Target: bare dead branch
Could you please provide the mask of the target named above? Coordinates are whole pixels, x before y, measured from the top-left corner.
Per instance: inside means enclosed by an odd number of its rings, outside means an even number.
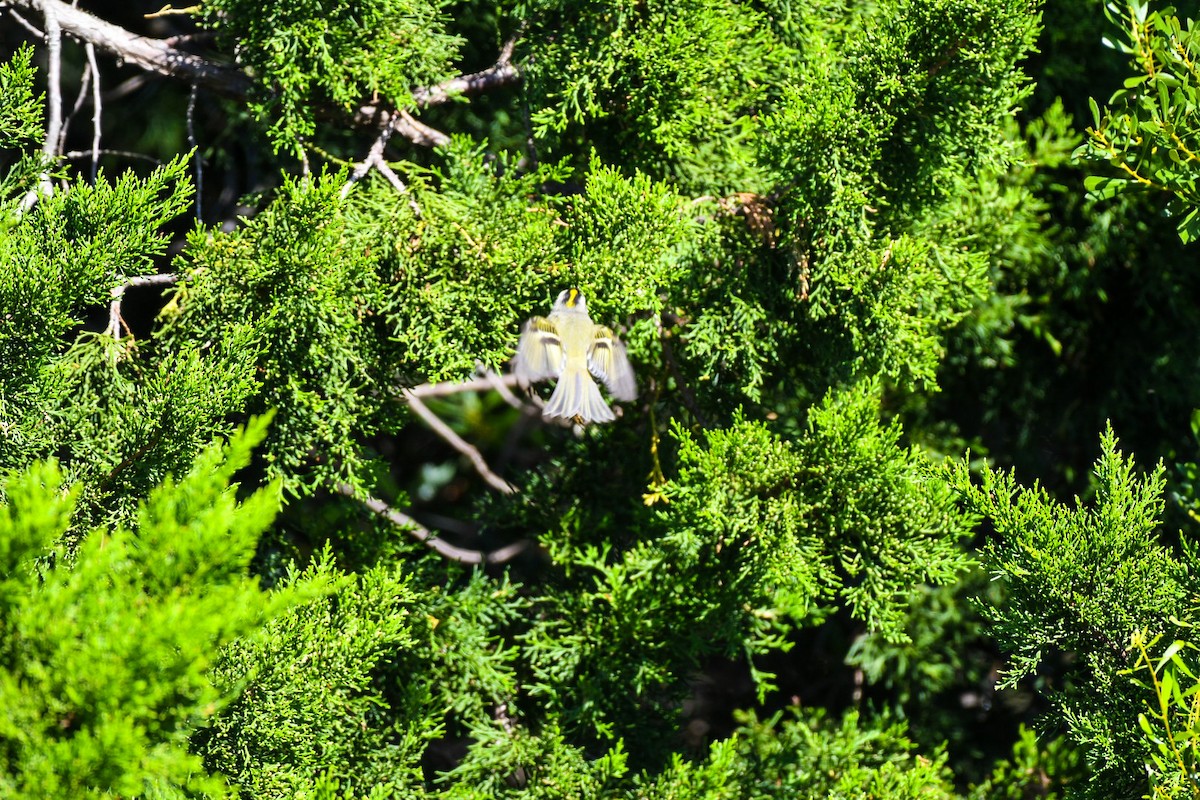
[[[64,117],[59,133],[57,150],[61,153],[64,149],[70,126],[75,116],[82,108],[91,88],[92,80],[92,72],[90,64],[85,64],[81,76],[79,90],[72,108]]]
[[[161,165],[161,160],[149,155],[132,151],[111,149],[101,149],[97,151],[99,155],[106,155],[147,161],[156,165]],[[93,157],[93,151],[72,150],[62,154],[63,159],[72,160]]]
[[[59,0],[7,0],[11,5],[33,11],[53,14],[64,32],[84,42],[89,42],[103,50],[156,74],[197,81],[227,95],[242,97],[249,95],[252,85],[249,77],[239,69],[215,63],[202,57],[183,52],[162,41],[139,36]]]
[[[370,495],[360,496],[353,488],[346,484],[340,484],[336,487],[338,492],[361,503],[367,508],[403,528],[418,540],[444,557],[457,562],[467,564],[495,564],[507,562],[528,548],[529,543],[525,541],[517,542],[490,552],[461,548],[448,543],[410,517],[392,508],[384,502]]]
[[[430,384],[424,384],[405,390],[405,396],[411,395],[420,398],[431,397],[442,397],[472,391],[485,391],[496,387],[494,382],[501,383],[510,389],[520,385],[515,375],[509,375],[482,377],[460,382],[452,381]]]
[[[353,185],[359,181],[374,167],[400,194],[408,198],[409,204],[417,218],[421,218],[422,214],[421,209],[402,180],[395,173],[383,158],[383,152],[390,138],[395,134],[397,126],[401,121],[400,115],[393,115],[384,126],[376,140],[362,161],[356,164],[340,194],[343,199],[348,195]]]
[[[171,39],[152,39],[137,35],[58,0],[6,0],[13,6],[32,11],[54,14],[63,32],[156,74],[187,80],[236,99],[248,98],[253,90],[253,80],[239,68],[222,64],[177,49]],[[413,90],[414,100],[419,107],[439,105],[458,95],[477,93],[519,81],[519,71],[510,63],[515,38],[505,44],[498,61],[494,66],[480,72],[456,77],[433,86]],[[450,141],[447,135],[417,121],[406,111],[369,104],[359,108],[353,115],[354,123],[361,126],[383,126],[399,115],[394,131],[419,145],[438,146]],[[114,92],[126,92],[129,88],[123,83]]]
[[[489,486],[504,494],[512,494],[517,490],[493,472],[477,449],[463,439],[435,414],[412,392],[404,392],[410,408],[436,433],[456,450],[468,458],[477,472]]]
[[[114,339],[119,339],[121,334],[121,328],[124,322],[121,313],[122,300],[127,287],[128,286],[124,284],[110,289],[110,297],[109,320],[105,330],[105,334],[110,336]]]
[[[488,380],[490,388],[494,389],[509,405],[520,410],[525,410],[528,406],[519,399],[512,391],[510,387],[501,376],[484,367],[480,364],[477,364],[477,371],[481,373],[481,376]]]
[[[135,288],[156,285],[167,285],[177,283],[180,276],[176,273],[160,273],[133,277],[127,280],[126,286]]]
[[[413,117],[406,111],[400,110],[393,115],[397,118],[396,130],[416,144],[426,146],[441,146],[446,144],[450,141],[450,137],[444,133],[420,122]]]
[[[198,222],[202,217],[203,167],[203,155],[197,145],[194,122],[196,100],[198,93],[198,83],[192,82],[186,113],[186,127],[189,146],[194,153],[196,178],[195,203],[195,215]]]
[[[475,94],[494,88],[514,83],[519,80],[519,70],[510,62],[517,38],[515,37],[505,43],[496,64],[489,68],[476,73],[456,77],[430,87],[415,90],[412,95],[418,106],[427,107],[446,103],[456,96],[466,94]]]
[[[44,32],[39,29],[14,10],[15,9],[8,8],[8,12],[13,18],[36,38],[41,39],[45,38]]]
[[[379,135],[369,150],[365,158],[355,166],[340,193],[343,199],[348,195],[353,185],[363,178],[381,157],[384,149],[390,139],[395,133],[399,117],[393,116],[382,128]]]
[[[47,7],[44,11],[46,30],[45,35],[47,47],[48,117],[48,128],[42,152],[49,158],[55,158],[59,151],[58,143],[62,122],[61,83],[61,29],[55,9]]]
[[[94,184],[97,178],[101,136],[101,112],[102,106],[100,86],[100,76],[95,54],[95,46],[86,42],[85,47],[89,68],[92,75],[93,130],[92,153],[90,180]]]
[[[104,333],[116,339],[120,338],[122,326],[129,331],[128,325],[124,322],[121,312],[123,298],[128,288],[132,288],[159,285],[168,285],[176,282],[180,279],[178,273],[163,273],[150,275],[136,276],[128,279],[123,283],[110,289],[110,297],[109,320]]]

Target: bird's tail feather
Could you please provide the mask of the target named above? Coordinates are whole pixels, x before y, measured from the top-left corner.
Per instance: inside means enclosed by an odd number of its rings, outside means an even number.
[[[543,416],[550,418],[559,418],[568,420],[577,419],[584,423],[609,422],[615,420],[615,415],[602,396],[598,386],[586,369],[570,366],[563,370],[552,395],[543,412]]]

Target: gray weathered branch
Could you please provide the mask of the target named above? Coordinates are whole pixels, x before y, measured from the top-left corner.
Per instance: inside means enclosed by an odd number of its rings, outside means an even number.
[[[9,5],[44,15],[50,13],[55,16],[63,32],[152,72],[167,76],[196,81],[219,92],[237,97],[248,95],[253,84],[245,73],[236,67],[218,64],[201,57],[181,51],[163,41],[140,36],[103,20],[59,0],[6,0]]]
[[[444,557],[454,561],[466,564],[495,564],[508,562],[529,547],[529,541],[519,541],[493,551],[487,552],[457,547],[445,541],[410,517],[394,509],[381,500],[369,495],[359,495],[353,488],[346,484],[341,484],[336,488],[340,493],[361,503],[367,508],[403,528],[415,538]]]
[[[55,18],[63,32],[83,42],[88,43],[153,73],[186,80],[234,98],[248,98],[253,88],[251,77],[235,66],[222,64],[173,48],[171,41],[144,37],[102,20],[60,0],[5,0],[7,5]],[[456,77],[433,86],[414,89],[413,96],[418,107],[439,105],[460,94],[473,94],[519,81],[519,71],[510,62],[515,39],[505,44],[497,64],[480,72]],[[448,141],[448,136],[415,120],[407,112],[368,103],[353,113],[355,124],[382,127],[398,116],[395,131],[419,145],[440,145]]]
[[[133,287],[174,284],[179,280],[179,275],[174,272],[130,277],[123,283],[113,287],[110,291],[110,309],[109,322],[105,332],[115,339],[119,339],[121,334],[121,328],[124,323],[121,313],[122,302],[127,289]]]
[[[418,89],[413,92],[413,96],[418,106],[425,107],[442,104],[458,95],[479,93],[488,89],[517,82],[519,74],[515,66],[511,64],[511,59],[516,42],[515,36],[504,44],[496,64],[489,68],[479,72],[453,78],[431,87]]]
[[[464,440],[439,418],[412,392],[404,392],[409,404],[410,409],[429,425],[431,429],[460,453],[468,458],[478,473],[489,486],[504,494],[512,494],[517,490],[493,472],[477,449]]]

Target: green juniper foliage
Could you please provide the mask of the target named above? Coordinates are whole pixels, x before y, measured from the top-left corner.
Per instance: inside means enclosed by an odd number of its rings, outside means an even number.
[[[1102,438],[1102,454],[1096,465],[1096,507],[1068,506],[1053,501],[1040,488],[1021,488],[1011,474],[984,470],[980,484],[973,483],[965,467],[956,465],[949,475],[967,506],[993,523],[1000,539],[986,548],[988,566],[1009,585],[1006,604],[982,609],[1000,642],[1011,652],[1011,665],[1001,685],[1013,685],[1039,668],[1053,650],[1073,653],[1079,662],[1068,686],[1055,694],[1056,705],[1073,738],[1083,746],[1093,772],[1091,791],[1098,798],[1133,792],[1144,781],[1142,733],[1136,721],[1144,700],[1136,686],[1119,675],[1131,662],[1131,638],[1144,629],[1157,630],[1194,618],[1196,587],[1189,565],[1153,538],[1163,506],[1162,466],[1144,479],[1135,474],[1132,461],[1119,453],[1111,429]]]
[[[276,151],[302,152],[298,141],[312,136],[317,126],[316,111],[326,105],[345,111],[378,99],[404,108],[412,105],[411,87],[432,84],[453,74],[450,67],[461,41],[444,29],[446,0],[384,0],[346,4],[311,2],[284,3],[267,6],[241,0],[215,0],[199,7],[206,25],[218,32],[226,46],[235,52],[238,63],[249,71],[257,89],[248,110],[263,123]]]
[[[213,723],[193,740],[208,769],[228,776],[253,797],[291,796],[313,785],[312,764],[325,764],[359,792],[367,793],[374,787],[411,791],[421,785],[420,759],[430,739],[441,735],[439,720],[428,712],[435,707],[433,687],[412,677],[420,674],[420,658],[431,649],[417,647],[430,636],[427,617],[417,612],[421,598],[404,579],[378,570],[358,577],[340,575],[328,554],[302,573],[294,574],[279,587],[285,591],[324,581],[334,588],[330,594],[289,609],[266,624],[258,634],[227,646],[213,670],[214,682],[226,692],[239,695]],[[387,708],[402,710],[399,714],[385,713]]]
[[[868,722],[849,712],[838,725],[819,712],[801,712],[792,708],[761,721],[748,712],[739,716],[741,725],[730,739],[713,744],[706,760],[694,763],[679,759],[635,796],[655,800],[701,797],[717,800],[817,797],[955,798],[944,753],[936,753],[930,758],[914,753],[903,723],[879,719]]]
[[[1103,338],[1127,375],[1156,377],[1152,393],[1124,396],[1154,457],[1194,458],[1184,428],[1197,392],[1188,272],[1144,201],[1126,197],[1102,210],[1084,202],[1071,97],[1040,103],[1027,74],[1043,12],[1028,0],[888,0],[800,5],[772,0],[278,3],[269,7],[224,0],[139,30],[207,70],[193,87],[165,74],[151,93],[123,87],[95,115],[104,146],[92,181],[80,73],[90,54],[64,38],[62,85],[42,85],[51,51],[10,25],[0,32],[0,598],[0,796],[484,798],[1003,797],[1136,797],[1148,790],[1187,791],[1191,763],[1162,745],[1182,739],[1195,666],[1184,629],[1194,624],[1193,546],[1159,542],[1165,472],[1140,477],[1106,434],[1090,505],[1019,487],[1012,473],[952,460],[973,443],[1004,465],[1038,459],[1033,416],[1057,397],[1043,378],[1106,360],[1085,346]],[[505,370],[522,324],[573,285],[627,346],[640,392],[611,425],[572,430],[540,420],[549,385],[461,391],[433,385]],[[1114,158],[1134,170],[1169,154],[1132,148],[1134,127],[1170,139],[1190,114],[1189,27],[1138,7],[1131,11],[1163,86],[1151,108],[1138,80],[1098,130],[1126,132]],[[1102,310],[1130,295],[1148,306],[1127,344],[1104,328]],[[60,142],[43,143],[46,105],[79,94],[78,111]],[[1100,424],[1110,407],[1073,387],[1073,435]],[[1046,704],[1063,731],[1028,732]],[[151,149],[152,166],[126,167],[132,148]],[[1169,187],[1186,200],[1185,152]],[[1067,457],[1045,474],[1069,480],[1078,466]],[[398,121],[381,139],[370,109]],[[214,88],[237,103],[193,102]],[[1195,504],[1182,467],[1179,505]]]
[[[551,0],[515,3],[514,14],[531,22],[520,46],[529,53],[525,90],[532,124],[541,148],[553,150],[595,147],[605,159],[619,155],[619,163],[661,176],[669,176],[694,193],[760,190],[764,184],[752,162],[753,116],[769,107],[778,91],[778,75],[789,73],[798,54],[793,44],[773,30],[766,12],[752,5],[725,0],[684,0],[640,5],[621,1],[580,4]],[[722,164],[722,174],[713,175],[715,164]]]
[[[229,479],[249,461],[251,448],[262,438],[266,422],[260,419],[223,446],[206,447],[187,474],[156,487],[139,507],[131,527],[95,528],[82,542],[72,564],[63,560],[58,544],[70,526],[78,492],[67,490],[61,469],[54,462],[40,462],[5,479],[6,504],[0,510],[0,601],[4,607],[0,619],[0,695],[4,706],[0,724],[0,788],[5,797],[76,797],[109,794],[181,797],[183,791],[222,795],[225,781],[202,770],[200,757],[189,750],[189,736],[236,695],[237,687],[217,688],[208,674],[222,647],[255,630],[264,620],[321,586],[316,580],[299,590],[263,591],[246,571],[257,541],[278,510],[278,485],[271,484],[238,502]]]

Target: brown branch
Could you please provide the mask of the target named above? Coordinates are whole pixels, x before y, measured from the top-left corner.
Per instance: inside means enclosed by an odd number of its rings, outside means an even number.
[[[493,551],[487,552],[457,547],[446,542],[410,517],[392,508],[386,503],[370,495],[360,496],[353,488],[346,484],[340,484],[336,487],[338,492],[361,503],[367,508],[403,528],[415,538],[444,557],[457,562],[467,564],[497,564],[507,562],[528,548],[530,542],[524,541],[516,542]]]

